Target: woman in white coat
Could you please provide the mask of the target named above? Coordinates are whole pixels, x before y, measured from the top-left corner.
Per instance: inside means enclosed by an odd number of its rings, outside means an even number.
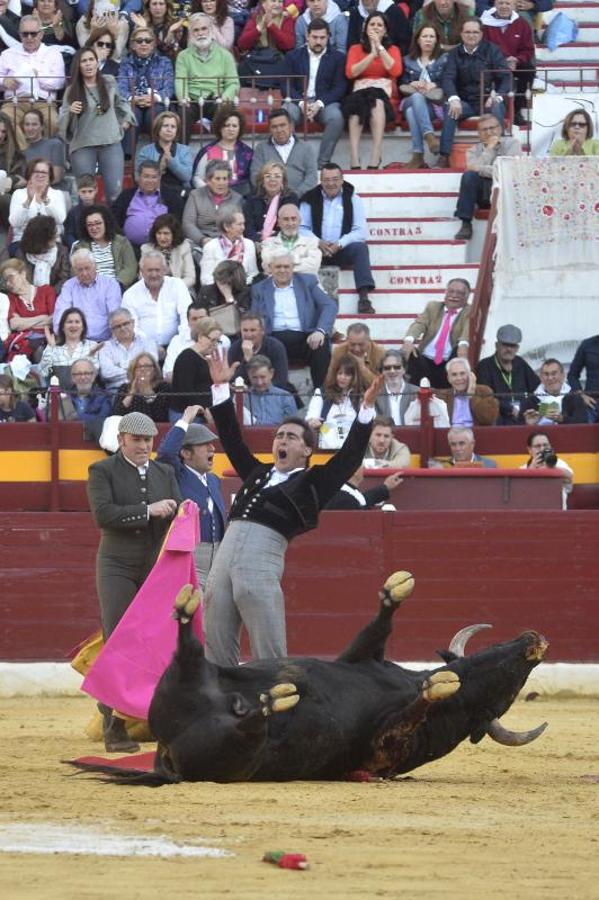
[[[245,223],[245,218],[242,212],[228,205],[217,214],[216,223],[220,233],[219,237],[212,239],[204,245],[201,263],[201,285],[209,285],[214,283],[213,273],[217,264],[227,259],[239,262],[245,270],[247,283],[250,284],[258,274],[258,270],[255,246],[252,241],[244,237]]]

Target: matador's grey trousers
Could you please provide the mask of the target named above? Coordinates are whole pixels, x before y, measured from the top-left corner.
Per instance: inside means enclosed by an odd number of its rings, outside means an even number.
[[[253,658],[268,658],[287,656],[284,597],[281,586],[287,540],[274,530],[253,522],[235,520],[229,526],[221,543],[207,581],[205,601],[204,620],[206,657],[211,661],[222,666],[236,666],[239,662],[240,632],[242,622],[248,631]]]

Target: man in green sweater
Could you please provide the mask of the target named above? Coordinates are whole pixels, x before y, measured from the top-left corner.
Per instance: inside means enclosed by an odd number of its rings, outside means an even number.
[[[175,92],[180,104],[180,109],[183,122],[183,143],[189,143],[191,124],[201,118],[212,118],[216,107],[216,99],[232,101],[239,95],[240,85],[235,60],[232,54],[217,43],[213,36],[213,27],[211,19],[203,13],[198,13],[191,16],[189,22],[189,46],[177,56],[175,72]]]

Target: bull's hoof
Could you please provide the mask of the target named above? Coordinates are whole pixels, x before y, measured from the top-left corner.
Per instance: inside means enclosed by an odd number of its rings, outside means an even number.
[[[184,624],[188,623],[192,618],[196,611],[201,601],[200,590],[195,590],[191,584],[186,584],[180,590],[175,600],[175,604],[172,615],[174,619]]]
[[[300,698],[295,685],[290,683],[280,683],[272,687],[268,693],[261,694],[259,698],[262,705],[262,709],[263,715],[267,717],[272,714],[286,711],[292,708],[299,702]]]
[[[454,672],[447,670],[443,670],[434,673],[424,682],[422,692],[423,698],[429,702],[434,702],[448,698],[457,692],[461,685],[458,677]]]
[[[379,595],[383,606],[389,607],[394,606],[398,606],[411,595],[415,585],[415,581],[413,576],[410,572],[400,570],[388,577]]]

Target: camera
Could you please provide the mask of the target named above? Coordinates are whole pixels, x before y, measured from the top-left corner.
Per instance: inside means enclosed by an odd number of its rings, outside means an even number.
[[[550,468],[556,467],[558,459],[557,455],[551,446],[541,451],[540,455],[540,459],[543,464]]]

